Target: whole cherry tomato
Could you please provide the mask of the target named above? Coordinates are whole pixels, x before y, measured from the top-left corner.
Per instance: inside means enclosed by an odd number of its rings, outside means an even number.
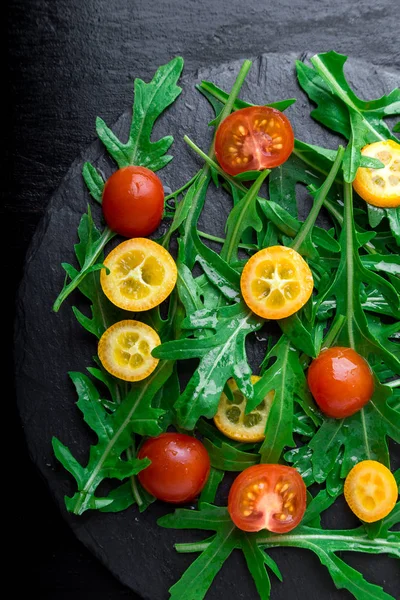
[[[107,181],[104,187],[102,201],[102,209],[105,220],[110,229],[127,238],[148,236],[157,229],[161,221],[164,207],[164,191],[161,181],[155,173],[144,167],[128,166],[120,169],[113,173]]]
[[[141,484],[150,494],[163,501],[173,503],[183,503],[194,499],[202,490],[208,478],[210,470],[210,458],[203,444],[195,438],[185,434],[173,433],[164,433],[159,436],[148,439],[139,450],[138,457],[143,458],[147,457],[151,460],[151,464],[137,475]]]
[[[354,349],[345,347],[333,347],[322,351],[316,359],[310,365],[307,378],[310,391],[322,412],[331,417],[338,418],[343,418],[358,412],[370,399],[374,390],[374,380],[368,364]]]
[[[283,113],[276,109],[264,106],[253,106],[238,110],[232,113],[222,121],[217,130],[215,144],[215,154],[223,170],[229,174],[234,175],[250,170],[261,170],[278,166],[285,162],[293,151],[294,143],[294,134],[289,120]]]
[[[228,499],[228,510],[231,517],[236,526],[244,531],[254,532],[266,529],[271,532],[280,533],[288,532],[296,527],[303,517],[306,507],[306,486],[301,476],[295,468],[276,464],[260,464],[248,468],[241,472],[232,484]]]

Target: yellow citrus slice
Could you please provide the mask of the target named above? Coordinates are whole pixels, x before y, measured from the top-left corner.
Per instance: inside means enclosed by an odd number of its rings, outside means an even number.
[[[357,171],[353,186],[358,195],[368,203],[375,206],[388,208],[400,206],[400,144],[392,140],[387,140],[373,143],[366,146],[360,151],[363,156],[379,159],[384,164],[384,168],[379,169],[375,169],[360,167]]]
[[[232,439],[243,442],[258,442],[263,440],[265,436],[265,430],[267,418],[274,395],[273,391],[269,392],[262,402],[253,410],[249,414],[245,415],[246,399],[242,393],[238,388],[234,379],[229,379],[227,383],[232,393],[233,399],[229,399],[224,392],[222,393],[217,412],[214,418],[215,425],[223,434]],[[260,378],[254,375],[250,378],[254,385]]]
[[[271,246],[260,251],[253,255],[245,265],[241,277],[241,289],[244,300],[251,310],[257,315],[267,319],[279,319],[287,317],[298,311],[309,299],[313,290],[313,277],[309,267],[300,254],[293,249],[283,246]]]
[[[155,330],[146,324],[135,320],[124,320],[114,324],[106,330],[100,339],[98,346],[98,354],[101,362],[105,369],[116,377],[128,381],[139,381],[145,378],[153,372],[159,361],[151,355],[152,350],[157,346],[161,344],[161,340]]]
[[[104,261],[104,265],[109,269],[109,274],[105,269],[101,269],[100,280],[102,289],[111,302],[123,309],[136,312],[148,310],[158,305],[172,292],[177,280],[177,270],[175,262],[169,252],[157,243],[145,238],[134,238],[123,242],[110,252]]]
[[[388,468],[379,462],[372,460],[365,460],[355,465],[348,474],[345,481],[344,492],[345,498],[352,512],[360,519],[369,523],[374,522],[388,515],[392,510],[396,503],[398,495],[398,488],[395,478]]]

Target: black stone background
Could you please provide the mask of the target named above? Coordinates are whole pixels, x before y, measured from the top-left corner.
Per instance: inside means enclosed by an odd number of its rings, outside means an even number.
[[[209,1],[199,2],[176,0],[166,2],[82,0],[11,0],[6,3],[6,16],[1,21],[8,47],[5,81],[2,90],[8,104],[3,115],[3,180],[7,183],[1,188],[3,224],[2,283],[3,329],[6,333],[6,361],[3,373],[3,402],[8,411],[3,411],[3,436],[6,443],[2,464],[8,467],[3,476],[3,522],[13,524],[8,545],[11,567],[8,578],[16,593],[32,593],[43,599],[97,598],[101,600],[134,597],[131,591],[121,585],[76,539],[64,521],[26,451],[23,431],[15,407],[12,377],[11,333],[15,302],[14,293],[21,277],[24,257],[33,233],[53,192],[57,189],[72,162],[94,139],[94,120],[98,113],[111,125],[131,103],[133,76],[146,76],[177,53],[185,57],[185,72],[236,58],[253,57],[263,52],[313,52],[334,49],[398,73],[400,66],[399,46],[396,41],[398,18],[396,3],[383,0],[373,2],[303,2]],[[315,567],[315,594],[328,599],[350,597],[346,592],[336,592],[316,560],[306,563]],[[393,562],[375,557],[379,582],[396,595],[400,586]],[[141,559],[160,580],[162,590],[162,571],[151,563],[152,553],[150,547],[147,556]],[[281,598],[303,597],[305,589],[288,585]],[[224,569],[224,578],[229,578],[229,570]],[[311,585],[307,596],[313,598]]]

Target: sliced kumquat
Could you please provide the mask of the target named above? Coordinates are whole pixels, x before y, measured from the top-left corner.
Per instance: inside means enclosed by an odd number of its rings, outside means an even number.
[[[254,313],[266,319],[279,319],[287,317],[298,311],[309,299],[313,290],[313,277],[309,267],[299,253],[292,249],[284,246],[274,246],[264,249],[253,255],[246,264],[241,275],[241,290],[245,302]]]
[[[156,331],[146,324],[135,320],[124,320],[116,323],[107,329],[99,340],[98,349],[98,354],[101,362],[105,369],[116,377],[128,381],[139,381],[145,378],[153,372],[159,361],[151,355],[152,350],[162,343]]]
[[[389,469],[379,462],[372,460],[365,460],[355,465],[349,473],[345,481],[344,492],[345,498],[352,512],[361,520],[369,523],[377,521],[383,518],[389,514],[395,506],[398,496],[398,488],[395,478]]]
[[[373,143],[366,146],[361,150],[361,155],[379,160],[384,164],[384,168],[375,169],[360,167],[357,171],[353,186],[358,195],[368,203],[378,207],[391,208],[400,206],[400,144],[392,140],[387,140]]]
[[[170,253],[157,243],[145,238],[133,238],[120,244],[110,252],[104,261],[104,265],[110,270],[108,274],[105,268],[101,270],[100,281],[104,292],[111,302],[123,309],[136,312],[148,310],[160,304],[171,292],[175,285],[177,277],[177,270],[176,265]]]
[[[238,387],[234,379],[230,379],[226,382],[232,393],[232,399],[229,399],[224,392],[222,393],[217,412],[214,418],[215,425],[223,434],[232,439],[243,442],[258,442],[264,440],[266,423],[271,405],[274,395],[273,391],[268,393],[267,395],[256,408],[247,414],[245,413],[246,403],[246,399]],[[261,378],[254,375],[251,378],[253,385]]]

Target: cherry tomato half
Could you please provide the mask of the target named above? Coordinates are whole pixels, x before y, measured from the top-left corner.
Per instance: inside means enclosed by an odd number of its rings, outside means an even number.
[[[315,400],[322,412],[331,417],[342,418],[352,415],[361,409],[370,399],[374,390],[374,383],[372,373],[367,362],[353,349],[344,347],[333,347],[321,352],[319,356],[312,362],[309,368],[307,377],[309,388]]]
[[[234,481],[228,497],[228,511],[235,525],[243,531],[254,532],[266,529],[271,532],[280,533],[288,532],[296,527],[303,517],[306,507],[306,487],[302,478],[296,469],[287,466],[275,464],[260,464],[245,469]]]
[[[215,144],[215,153],[219,163],[224,171],[231,175],[235,175],[250,170],[261,170],[279,166],[287,160],[294,148],[294,134],[290,122],[284,114],[276,109],[264,106],[254,106],[235,111],[223,120],[217,130]]]
[[[104,187],[102,201],[102,208],[104,217],[107,224],[113,231],[125,237],[146,237],[156,230],[161,221],[164,205],[164,191],[160,179],[150,170],[144,167],[128,166],[120,169],[113,173],[107,181]]]
[[[148,439],[139,450],[138,458],[148,457],[152,464],[138,474],[138,478],[142,486],[151,494],[160,500],[172,503],[182,503],[194,499],[202,490],[208,478],[210,469],[210,461],[209,456],[203,444],[195,438],[184,434],[174,433],[164,433],[159,436]]]

